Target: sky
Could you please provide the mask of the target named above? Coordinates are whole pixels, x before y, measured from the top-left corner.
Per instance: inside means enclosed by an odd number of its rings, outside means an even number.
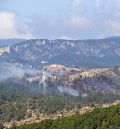
[[[22,38],[26,39],[35,38],[59,39],[61,38],[64,39],[78,39],[99,38],[103,38],[111,36],[116,36],[120,35],[120,0],[0,0],[0,38],[4,39],[13,38]]]

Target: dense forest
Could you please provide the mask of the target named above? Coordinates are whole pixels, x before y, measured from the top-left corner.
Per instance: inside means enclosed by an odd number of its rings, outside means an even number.
[[[27,125],[23,125],[19,127],[16,127],[15,125],[10,129],[120,129],[120,104],[116,105],[115,105],[108,108],[95,108],[92,112],[81,115],[77,114],[73,116],[69,117],[62,118],[55,120],[47,120],[43,121],[40,123],[33,124]]]

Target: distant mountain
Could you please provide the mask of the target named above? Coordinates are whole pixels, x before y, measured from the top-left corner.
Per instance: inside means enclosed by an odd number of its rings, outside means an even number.
[[[112,36],[110,37],[105,38],[108,39],[115,39],[113,40],[117,39],[115,40],[120,40],[120,36]]]
[[[56,40],[38,39],[33,39],[24,41],[18,44],[10,44],[9,52],[3,52],[0,57],[0,61],[3,62],[11,62],[18,63],[35,67],[41,66],[46,63],[51,64],[60,64],[70,66],[92,67],[109,67],[120,64],[120,37],[112,37],[103,39],[87,40],[64,40],[60,39]]]
[[[18,43],[25,41],[25,39],[0,39],[0,47],[8,45],[12,45]]]

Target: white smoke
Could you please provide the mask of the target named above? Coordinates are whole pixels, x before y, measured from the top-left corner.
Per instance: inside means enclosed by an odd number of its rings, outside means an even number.
[[[0,66],[0,80],[3,80],[8,78],[15,77],[22,78],[23,77],[25,73],[36,74],[37,72],[37,70],[31,68],[25,67],[23,67],[17,64],[13,63],[1,63]]]
[[[42,73],[42,79],[39,83],[40,86],[42,83],[44,90],[44,94],[46,94],[46,90],[47,86],[46,81],[47,77],[50,77],[51,75],[51,73],[47,71],[45,71],[46,66],[45,68],[44,66]]]
[[[43,71],[41,71],[31,68],[24,66],[25,67],[18,65],[20,64],[12,63],[0,63],[0,81],[3,80],[7,79],[8,78],[12,78],[10,77],[15,78],[16,78],[16,77],[21,79],[25,74],[26,73],[32,75],[37,75],[38,71],[42,76],[42,80],[38,83],[41,85],[42,84],[44,88],[44,94],[46,94],[47,87],[46,80],[50,75],[51,77],[51,73],[47,71],[46,72],[43,68]],[[66,93],[73,96],[79,96],[79,92],[78,91],[74,89],[69,86],[58,86],[58,89],[60,93]]]
[[[59,92],[64,93],[66,93],[73,96],[77,96],[75,97],[79,96],[79,92],[78,91],[74,89],[69,86],[70,87],[66,86],[58,86],[58,88]]]
[[[43,70],[42,80],[41,83],[43,84],[44,90],[44,95],[46,93],[46,89],[47,85],[45,81],[46,81],[46,74],[44,70],[43,68]]]

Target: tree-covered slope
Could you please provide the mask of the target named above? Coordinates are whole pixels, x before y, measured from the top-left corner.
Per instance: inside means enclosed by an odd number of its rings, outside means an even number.
[[[49,120],[43,121],[40,123],[35,124],[25,125],[19,127],[15,127],[15,125],[12,129],[16,128],[17,129],[120,129],[120,104],[114,106],[112,106],[108,108],[102,108],[104,109],[96,108],[91,112],[83,115],[76,115],[71,117],[67,117],[55,120]]]

